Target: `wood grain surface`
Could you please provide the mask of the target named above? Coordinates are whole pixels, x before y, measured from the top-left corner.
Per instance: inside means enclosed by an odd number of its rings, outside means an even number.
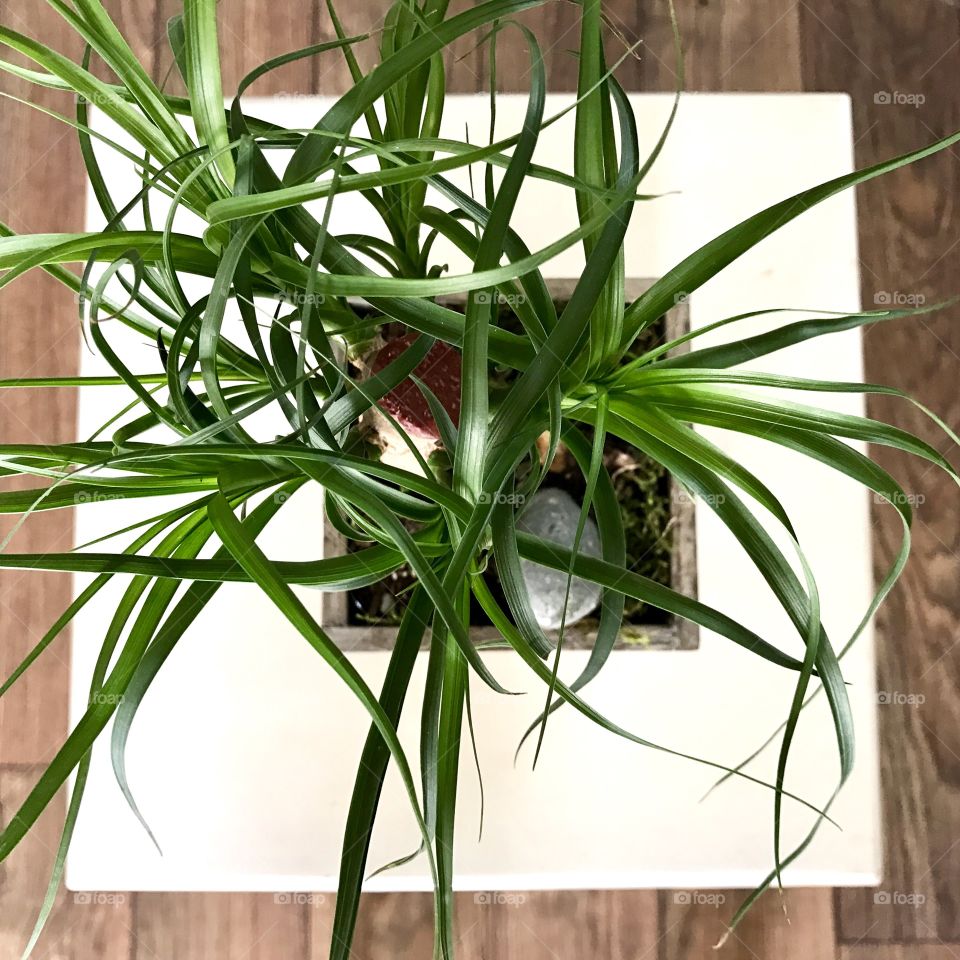
[[[783,905],[776,893],[767,896],[718,956],[738,959],[953,960],[960,956],[960,602],[956,587],[960,541],[956,490],[934,472],[887,451],[876,453],[918,499],[913,563],[878,619],[880,689],[914,695],[912,706],[883,705],[881,720],[887,870],[881,891],[790,891]],[[960,126],[960,5],[952,0],[802,0],[678,0],[690,90],[846,90],[852,95],[859,165],[917,146]],[[88,899],[63,893],[37,957],[67,960],[222,960],[321,960],[328,948],[333,898],[274,895],[117,895]],[[458,894],[458,935],[463,958],[667,960],[708,957],[739,897],[735,891],[604,892],[523,893],[497,899]],[[960,292],[960,152],[950,152],[861,189],[858,195],[864,304],[906,297],[935,301]],[[83,187],[75,144],[53,121],[7,100],[0,103],[0,217],[17,231],[72,230],[82,227]],[[49,759],[66,730],[66,644],[61,639],[0,704],[0,815],[5,821]],[[960,421],[960,311],[955,306],[919,323],[872,328],[865,341],[867,378],[904,388],[956,424]],[[0,376],[67,373],[77,366],[79,343],[72,297],[35,273],[0,294]],[[226,91],[264,58],[333,36],[323,0],[224,0],[220,5]],[[676,77],[665,2],[610,0],[604,4],[612,35],[610,52],[638,44],[619,76],[630,90],[672,90]],[[16,957],[30,931],[57,839],[61,803],[0,869],[0,960]],[[5,676],[60,611],[70,590],[64,577],[0,573],[0,662]],[[431,955],[431,899],[421,895],[365,896],[354,954],[360,960]],[[74,433],[75,399],[70,393],[0,392],[0,439],[67,439]],[[158,82],[171,73],[164,24],[180,7],[174,0],[111,0],[105,4]],[[551,90],[575,88],[577,7],[559,0],[522,16],[541,36]],[[337,57],[295,63],[260,80],[251,94],[335,93],[350,80]],[[80,48],[53,8],[30,0],[0,0],[0,21],[76,57]],[[451,90],[466,92],[488,88],[488,57],[465,39],[446,57]],[[72,537],[69,521],[59,512],[29,523],[16,540],[17,550],[64,549]],[[496,85],[502,90],[524,90],[527,67],[518,30],[503,32]],[[348,33],[376,30],[386,5],[383,0],[339,4]],[[874,519],[877,570],[885,569],[899,542],[896,516],[877,507]],[[944,446],[921,413],[885,399],[871,409]],[[35,89],[30,96],[64,109],[63,97]],[[2,90],[24,96],[26,85],[4,77]],[[375,40],[358,49],[363,63],[375,62]]]
[[[913,562],[879,617],[879,688],[892,696],[881,711],[884,812],[887,830],[885,891],[890,902],[875,903],[874,891],[845,892],[838,895],[838,930],[843,941],[960,941],[960,662],[957,579],[958,532],[956,491],[933,472],[889,451],[876,450],[878,461],[896,474],[917,498]],[[944,3],[901,5],[856,0],[842,5],[810,0],[801,7],[805,85],[810,89],[834,89],[847,83],[852,92],[859,166],[872,163],[960,126],[960,99],[954,92],[960,64],[957,6]],[[904,296],[938,301],[955,293],[960,269],[959,223],[960,155],[953,151],[865,188],[858,195],[861,223],[862,296],[865,306]],[[950,386],[956,380],[960,348],[956,307],[919,322],[872,329],[866,336],[866,379],[890,382],[937,409],[951,424],[960,421],[960,394]],[[904,404],[873,399],[869,408],[876,415],[897,420],[944,450],[945,444],[920,413]],[[875,559],[878,572],[891,561],[898,544],[897,521],[883,508],[874,507]],[[896,93],[917,100],[917,105],[883,102]],[[898,707],[896,693],[911,695],[916,705]]]

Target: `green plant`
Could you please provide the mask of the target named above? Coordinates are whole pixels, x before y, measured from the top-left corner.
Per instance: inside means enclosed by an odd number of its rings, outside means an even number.
[[[620,737],[665,750],[603,718],[581,695],[609,656],[628,598],[694,621],[796,675],[773,785],[775,868],[733,921],[800,851],[779,850],[784,775],[794,731],[813,683],[825,692],[834,720],[842,786],[853,764],[854,734],[839,660],[898,578],[909,554],[910,502],[894,479],[843,439],[890,445],[957,474],[937,450],[894,426],[779,399],[777,389],[901,394],[889,388],[737,372],[737,363],[815,337],[920,312],[887,310],[787,323],[772,333],[668,357],[669,343],[632,356],[634,341],[674,304],[800,212],[832,195],[953,145],[960,135],[805,191],[751,217],[682,261],[633,303],[625,302],[622,242],[638,192],[670,129],[644,158],[628,102],[606,58],[599,0],[582,5],[572,177],[531,160],[545,117],[545,75],[536,36],[509,18],[546,0],[489,0],[451,17],[443,0],[396,0],[380,34],[381,63],[364,74],[352,49],[366,37],[345,37],[330,5],[339,38],[271,61],[245,77],[229,109],[223,109],[214,0],[186,0],[168,35],[189,96],[169,97],[152,82],[97,0],[48,0],[88,44],[80,65],[12,29],[0,28],[0,43],[28,59],[0,60],[0,69],[77,97],[76,117],[59,117],[77,130],[86,168],[109,226],[95,234],[23,236],[2,228],[0,288],[40,267],[78,293],[82,328],[130,392],[130,407],[85,443],[0,446],[3,474],[35,478],[35,488],[0,494],[0,511],[23,516],[111,493],[128,498],[180,495],[182,506],[145,519],[124,550],[0,556],[0,566],[96,575],[0,689],[4,694],[89,600],[119,574],[130,576],[103,644],[86,713],[0,836],[0,860],[9,855],[74,770],[77,778],[50,887],[28,954],[52,905],[82,797],[91,745],[112,720],[113,767],[134,812],[138,810],[125,774],[125,743],[142,698],[190,622],[226,580],[256,583],[354,693],[372,720],[347,821],[331,957],[348,956],[381,784],[391,761],[403,779],[436,887],[436,955],[452,956],[452,848],[458,760],[470,678],[506,694],[467,634],[471,593],[513,650],[545,684],[545,709],[530,729],[542,741],[549,715],[564,703]],[[798,656],[785,653],[723,613],[628,570],[612,478],[603,467],[603,440],[609,433],[637,448],[715,510],[756,564],[797,630]],[[763,482],[691,429],[694,423],[754,434],[826,463],[890,502],[903,518],[903,546],[854,634],[837,648],[821,627],[817,591],[786,512]],[[495,61],[498,33],[520,29],[529,51],[530,93],[522,131],[484,146],[439,137],[446,45],[475,30]],[[462,385],[459,423],[423,384],[451,467],[407,472],[369,455],[357,419],[408,378],[438,339],[460,350]],[[379,697],[301,605],[291,583],[340,590],[381,579],[406,564],[416,576]],[[548,463],[561,438],[581,466],[586,490],[579,531],[591,510],[602,535],[602,560],[515,531],[517,477],[543,480],[536,440],[549,437]],[[555,652],[532,615],[519,567],[522,556],[603,585],[600,632],[586,670],[570,684],[558,679],[562,640]],[[310,130],[288,130],[245,113],[241,97],[265,73],[300,57],[345,56],[355,83]],[[322,484],[331,520],[373,544],[342,557],[295,564],[270,560],[257,545],[257,535],[299,486]],[[511,225],[519,190],[531,178],[548,178],[575,192],[581,226],[542,250],[530,251]],[[144,189],[133,198],[114,198],[98,166],[87,103],[94,103],[138,145],[137,151],[106,141],[140,167]],[[416,654],[429,628],[431,641],[424,703],[419,791],[396,730]],[[417,335],[411,346],[375,376],[352,378],[345,357],[364,351],[384,317]],[[335,236],[326,229],[335,198],[357,191],[383,219],[383,235]],[[558,315],[538,267],[572,245],[582,245],[586,264],[571,298]],[[121,324],[156,345],[152,370],[130,370],[110,343]],[[803,581],[734,488],[754,499],[792,537],[806,576]],[[154,229],[150,202],[158,193],[204,220],[203,237],[175,231],[173,212]],[[474,262],[471,273],[451,277],[430,255],[439,235],[455,243]],[[287,435],[265,439],[248,432],[250,415],[269,406],[286,418]],[[483,168],[482,201],[458,189],[443,174],[472,164]],[[505,402],[492,402],[493,363],[516,370]],[[481,574],[493,556],[508,610],[492,596]],[[7,381],[3,387],[77,386],[80,377]],[[504,294],[516,321],[499,325],[491,290]],[[183,289],[186,276],[206,278],[206,294],[192,300]],[[464,314],[436,302],[447,294],[467,295]],[[101,82],[89,68],[95,59],[107,65],[115,81]],[[444,198],[445,210],[428,203],[427,184]],[[288,152],[282,177],[267,161]],[[319,199],[325,211],[318,222],[305,205]],[[166,431],[163,442],[142,437],[152,427]],[[220,544],[212,559],[199,558],[209,541]],[[127,227],[139,213],[147,229]]]

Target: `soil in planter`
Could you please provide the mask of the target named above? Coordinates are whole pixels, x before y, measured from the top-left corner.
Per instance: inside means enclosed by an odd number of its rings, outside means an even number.
[[[612,479],[620,505],[626,544],[627,568],[664,585],[670,586],[672,545],[670,477],[665,468],[649,459],[640,451],[618,438],[608,437],[605,452],[605,466]],[[416,578],[406,566],[375,584],[348,592],[348,623],[353,626],[371,625],[390,626],[399,624]],[[585,479],[571,454],[561,448],[542,486],[564,488],[579,504],[585,492]],[[626,597],[624,623],[633,625],[670,623],[671,615]],[[643,332],[631,350],[631,355],[638,356],[666,339],[665,319],[661,319]],[[489,587],[503,608],[508,609],[495,570],[490,568],[485,576]],[[507,388],[515,375],[515,371],[491,368],[491,379]],[[485,627],[491,623],[475,600],[471,609],[471,624]],[[517,320],[508,306],[502,306],[501,326],[512,328]],[[347,549],[352,552],[369,544],[348,540]]]

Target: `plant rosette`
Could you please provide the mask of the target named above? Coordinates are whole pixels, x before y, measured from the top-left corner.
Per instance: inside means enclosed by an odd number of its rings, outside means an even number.
[[[589,684],[609,665],[629,600],[706,629],[788,683],[781,728],[737,768],[685,753],[678,755],[770,792],[773,842],[770,872],[731,918],[731,929],[809,844],[831,813],[786,789],[788,763],[806,702],[823,690],[842,789],[854,766],[853,715],[841,661],[900,576],[910,549],[911,501],[896,479],[849,442],[895,448],[959,478],[937,446],[889,423],[818,406],[816,394],[883,394],[912,402],[892,387],[759,372],[764,357],[814,338],[932,312],[944,304],[797,318],[782,308],[759,311],[784,322],[760,336],[737,334],[757,310],[711,318],[709,325],[635,350],[642,337],[672,309],[794,218],[833,196],[957,145],[960,133],[786,196],[719,234],[670,267],[640,296],[627,295],[624,246],[632,214],[658,197],[640,192],[671,131],[684,78],[673,2],[666,0],[677,51],[678,97],[654,145],[643,150],[633,109],[616,75],[627,51],[598,3],[580,4],[576,100],[560,114],[549,115],[544,57],[535,32],[513,18],[550,0],[487,0],[451,14],[444,0],[393,3],[376,35],[348,37],[330,2],[331,39],[268,61],[243,78],[225,111],[216,0],[185,0],[167,33],[186,96],[170,96],[157,86],[99,0],[51,3],[87,54],[75,61],[14,28],[0,27],[0,70],[43,91],[35,106],[47,114],[49,90],[61,93],[72,115],[52,114],[72,128],[105,228],[94,232],[21,235],[0,224],[0,288],[41,269],[75,293],[78,326],[113,373],[93,380],[21,372],[1,389],[112,387],[126,398],[93,435],[75,442],[0,443],[2,470],[22,482],[0,493],[0,511],[26,520],[43,510],[104,508],[109,499],[142,506],[140,518],[75,551],[0,555],[0,567],[86,574],[80,593],[0,687],[5,695],[102,589],[117,588],[78,722],[0,833],[0,863],[15,851],[72,776],[74,783],[48,891],[25,953],[33,951],[53,907],[83,800],[94,744],[107,736],[114,777],[133,815],[145,825],[126,767],[128,739],[143,699],[191,624],[226,582],[257,590],[362,708],[369,723],[345,822],[330,957],[350,957],[378,809],[388,771],[401,785],[434,891],[436,960],[454,957],[454,850],[461,751],[472,739],[471,684],[509,695],[471,633],[472,610],[482,608],[501,648],[540,683],[543,695],[518,739],[541,744],[558,706],[639,747],[677,753],[615,723],[590,702]],[[760,477],[697,430],[703,425],[784,447],[863,486],[900,515],[903,540],[857,628],[838,640],[823,626],[818,586],[787,509]],[[640,452],[723,527],[764,582],[792,637],[784,649],[701,598],[631,569],[618,499],[623,463],[608,455],[607,438]],[[475,38],[495,61],[506,30],[523,39],[529,92],[519,128],[485,144],[440,136],[449,54]],[[294,588],[309,584],[338,595],[406,569],[413,575],[409,601],[393,632],[383,687],[375,691]],[[244,110],[246,90],[271,71],[309,57],[344,63],[352,85],[307,129],[287,129]],[[585,665],[574,675],[535,617],[521,564],[535,563],[600,590],[598,623]],[[348,554],[290,562],[270,556],[261,534],[304,485],[323,493],[329,519],[363,545]],[[519,528],[524,501],[544,485],[554,460],[545,433],[572,454],[582,493],[571,547]],[[525,241],[515,211],[523,187],[545,180],[565,190],[578,225],[540,248]],[[368,343],[377,325],[363,303],[397,329],[356,380],[345,374],[343,355]],[[542,269],[571,249],[584,254],[569,296],[558,310]],[[138,167],[136,194],[116,197],[98,158],[110,149]],[[570,114],[569,170],[536,153],[543,133]],[[347,194],[366,203],[377,225],[337,233],[333,207]],[[817,813],[799,844],[782,840],[782,812],[788,798]],[[408,698],[421,644],[430,646],[421,703]],[[410,713],[421,722],[415,764],[397,731]],[[775,777],[753,776],[751,761],[769,745],[778,753]],[[470,266],[454,275],[434,248],[439,240],[462,252]],[[371,417],[385,449],[377,457],[359,440]],[[90,104],[96,104],[123,142],[91,127]],[[419,459],[437,458],[440,437],[448,469],[424,471]],[[729,341],[705,347],[698,337],[723,326]],[[922,414],[956,443],[953,428],[919,405]],[[119,332],[137,341],[133,360],[119,347]],[[452,182],[478,168],[468,192]],[[483,575],[493,558],[500,592]],[[259,429],[262,413],[281,427]]]

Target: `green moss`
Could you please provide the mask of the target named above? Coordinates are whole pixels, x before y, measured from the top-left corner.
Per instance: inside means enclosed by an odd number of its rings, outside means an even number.
[[[628,625],[624,625],[621,630],[618,638],[620,643],[629,647],[649,647],[651,644],[651,639],[649,634],[644,628]]]
[[[671,510],[669,476],[664,468],[635,449],[624,444],[625,449],[617,455],[625,461],[632,460],[632,465],[624,462],[620,468],[614,468],[611,472],[620,507],[626,543],[626,566],[634,572],[668,586],[671,581],[672,538],[670,528]],[[661,611],[650,610],[640,601],[627,598],[625,608],[626,619],[636,622],[649,611],[650,619],[661,620]]]

